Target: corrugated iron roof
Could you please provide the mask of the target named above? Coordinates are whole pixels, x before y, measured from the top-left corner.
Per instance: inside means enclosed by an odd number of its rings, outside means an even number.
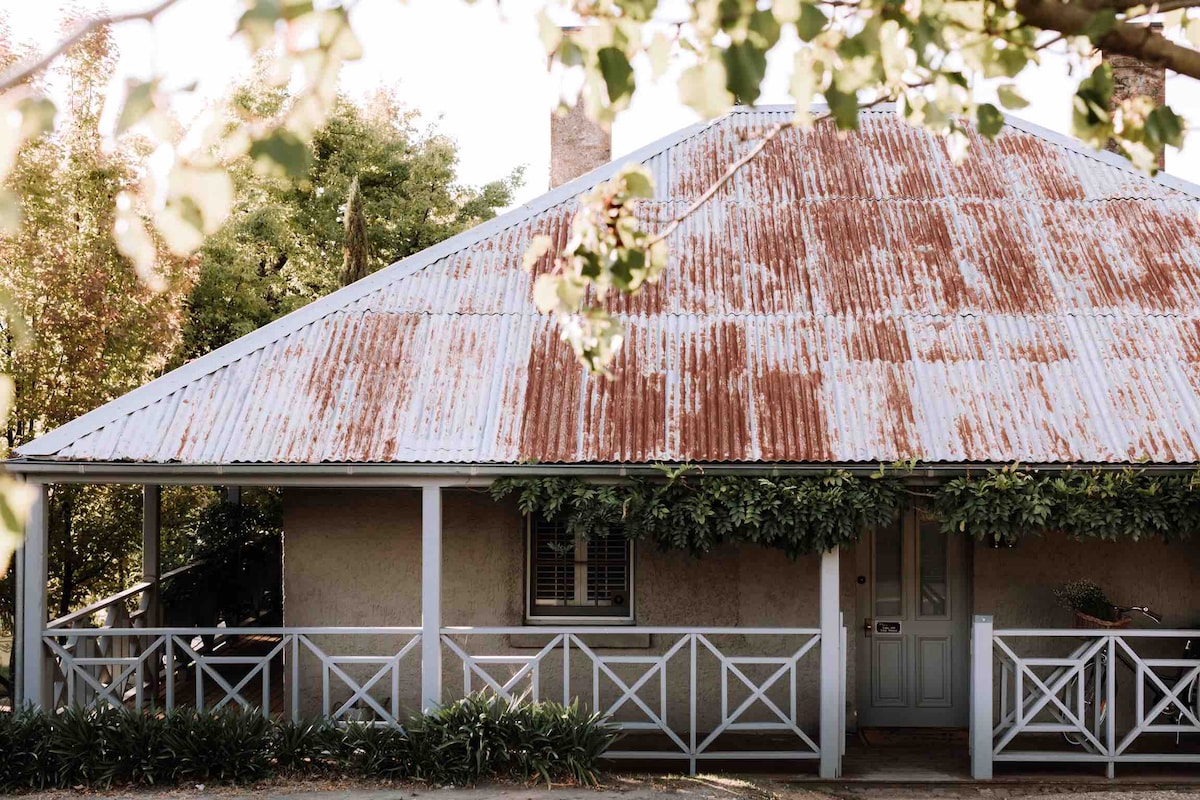
[[[792,113],[778,108],[742,111],[679,133],[315,303],[20,448],[19,457],[42,460],[208,464],[259,463],[408,463],[865,462],[915,459],[925,462],[1200,462],[1200,191],[1178,180],[1147,178],[1117,160],[1015,119],[992,144],[975,140],[972,157],[955,165],[943,142],[881,110],[864,113],[861,133],[842,137],[825,128],[787,132],[672,236],[667,276],[638,296],[614,300],[630,333],[612,381],[587,377],[531,301],[531,277],[520,270],[522,253],[537,232],[563,239],[578,195],[630,160],[645,163],[656,176],[660,195],[644,209],[649,218],[663,218],[693,199],[746,147],[746,132]]]

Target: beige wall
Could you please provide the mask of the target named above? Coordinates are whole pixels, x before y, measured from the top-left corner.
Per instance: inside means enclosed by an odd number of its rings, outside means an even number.
[[[1123,605],[1147,605],[1165,616],[1163,627],[1189,627],[1200,620],[1200,543],[1164,544],[1158,541],[1130,542],[1075,542],[1060,534],[1027,538],[1011,549],[995,549],[977,544],[974,556],[974,606],[976,614],[993,614],[996,627],[1071,627],[1073,614],[1057,606],[1052,589],[1066,581],[1089,578],[1104,588],[1114,602]]]
[[[420,624],[420,496],[417,491],[288,489],[285,493],[285,624],[292,626],[416,626]],[[1028,538],[1013,549],[973,548],[973,613],[994,613],[997,627],[1071,626],[1071,614],[1056,607],[1051,588],[1067,580],[1088,576],[1107,588],[1116,602],[1147,604],[1166,614],[1166,626],[1183,627],[1200,620],[1200,544],[1072,542],[1060,535]],[[700,559],[681,553],[662,553],[643,545],[636,550],[636,621],[643,626],[760,626],[815,627],[818,622],[818,566],[815,557],[791,561],[777,552],[751,546],[723,548]],[[513,502],[496,504],[483,491],[447,490],[443,504],[443,620],[446,625],[521,626],[525,596],[523,522]],[[681,652],[668,669],[669,714],[676,722],[687,714],[683,691],[688,669],[688,655]],[[729,655],[784,655],[796,641],[745,641],[731,637],[713,641]],[[715,660],[700,652],[700,710],[711,715],[719,706],[720,678]],[[812,708],[807,724],[815,722],[818,686],[815,649],[798,674],[799,708]],[[856,557],[851,551],[842,555],[842,607],[851,630],[859,620],[855,604]],[[344,654],[393,651],[403,640],[348,641],[325,637],[319,645]],[[526,656],[537,651],[517,647],[505,636],[464,642],[469,652]],[[319,708],[320,682],[315,659],[302,659],[304,708],[311,713]],[[413,706],[419,660],[415,651],[403,669],[402,705]],[[572,664],[572,694],[591,692],[591,668],[579,657]],[[445,659],[446,696],[463,689],[461,663],[447,652]],[[602,650],[602,655],[654,655],[672,642],[662,635],[640,648]],[[541,688],[552,697],[562,690],[557,659],[547,659]],[[856,636],[849,637],[847,702],[854,703]],[[645,666],[614,668],[630,683]],[[653,706],[658,680],[640,694]],[[731,702],[735,706],[745,694],[734,680]],[[367,677],[366,667],[345,668],[357,677]],[[335,681],[330,697],[337,703],[340,695]],[[609,683],[601,700],[614,700]],[[772,699],[786,704],[786,696],[774,692]],[[389,695],[384,680],[377,695]]]

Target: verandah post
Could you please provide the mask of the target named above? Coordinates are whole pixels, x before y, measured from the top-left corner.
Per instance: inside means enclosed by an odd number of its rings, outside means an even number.
[[[440,636],[441,626],[442,530],[442,505],[441,486],[434,485],[422,487],[422,616],[421,623],[422,683],[421,704],[422,710],[428,712],[440,706],[442,702],[442,650]]]
[[[161,493],[161,488],[157,485],[143,485],[142,561],[142,580],[151,583],[143,607],[144,612],[143,623],[145,627],[159,627],[162,623],[160,589]]]
[[[49,664],[42,638],[47,623],[48,535],[49,515],[48,484],[33,484],[35,493],[25,526],[25,536],[21,552],[22,562],[22,594],[19,600],[22,638],[20,676],[21,685],[20,702],[24,705],[47,709],[51,706]]]
[[[972,777],[977,780],[990,780],[993,776],[993,687],[994,682],[993,645],[993,617],[989,615],[975,615],[971,635],[971,710],[970,725]]]
[[[839,579],[839,550],[835,548],[822,554],[820,568],[820,597],[819,622],[821,635],[820,648],[820,757],[819,774],[821,778],[830,779],[839,777],[842,732],[840,723],[842,716],[840,708],[843,677],[840,673],[841,658],[840,651],[841,637]]]

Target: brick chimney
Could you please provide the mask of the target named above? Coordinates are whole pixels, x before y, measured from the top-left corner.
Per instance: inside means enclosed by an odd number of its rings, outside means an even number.
[[[565,116],[552,111],[551,122],[550,189],[556,187],[609,162],[611,158],[611,136],[608,131],[588,118],[580,100]]]
[[[1125,99],[1140,96],[1146,96],[1159,105],[1166,102],[1166,71],[1164,67],[1151,65],[1135,57],[1102,52],[1102,60],[1111,66],[1113,77],[1113,87],[1112,104],[1114,108]],[[1120,153],[1120,148],[1111,140],[1105,148],[1111,152]],[[1163,25],[1159,22],[1154,22],[1149,24],[1152,30],[1161,32]]]
[[[550,188],[553,189],[609,162],[612,157],[610,132],[587,117],[581,97],[565,115],[552,111],[550,124],[551,140],[550,169]],[[563,27],[564,34],[576,31],[578,27]]]

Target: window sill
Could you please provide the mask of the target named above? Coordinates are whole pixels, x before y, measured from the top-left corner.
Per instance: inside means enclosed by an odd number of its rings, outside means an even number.
[[[606,633],[602,634],[588,633],[585,628],[575,634],[590,649],[648,649],[651,645],[650,634],[634,632],[626,633]],[[516,649],[540,649],[548,645],[557,634],[529,632],[531,633],[509,634],[509,647]]]

